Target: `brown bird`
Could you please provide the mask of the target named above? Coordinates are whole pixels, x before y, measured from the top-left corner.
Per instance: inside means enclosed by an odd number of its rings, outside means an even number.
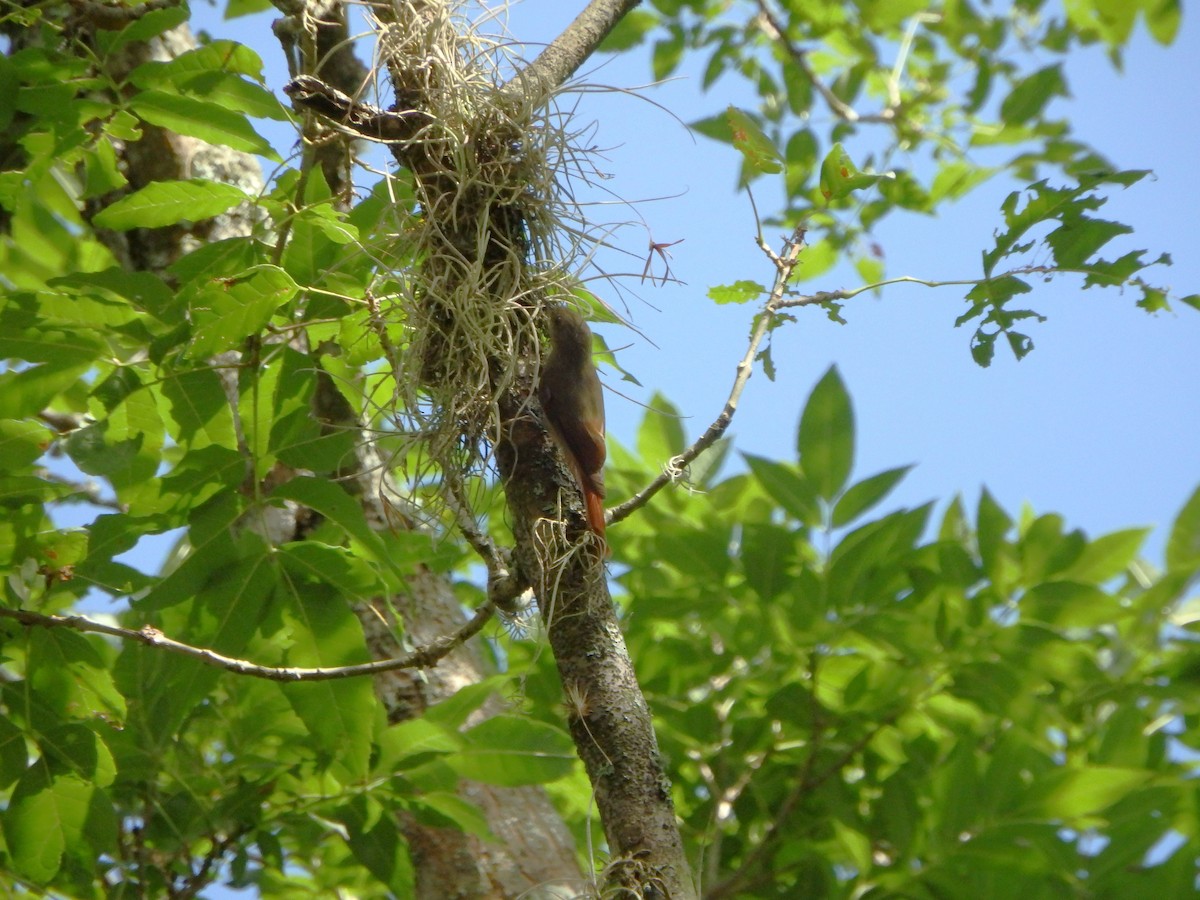
[[[604,409],[602,388],[593,362],[591,332],[583,318],[570,306],[556,305],[547,309],[551,343],[551,351],[542,368],[539,395],[550,434],[560,449],[579,485],[584,500],[589,528],[603,540],[605,531],[603,466],[606,458]]]

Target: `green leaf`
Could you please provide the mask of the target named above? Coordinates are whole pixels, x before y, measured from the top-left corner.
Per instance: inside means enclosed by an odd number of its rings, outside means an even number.
[[[228,110],[236,110],[254,118],[267,118],[283,122],[290,121],[291,117],[288,111],[271,92],[258,85],[225,71],[209,71],[197,73],[178,82],[179,90],[186,94],[203,98]]]
[[[788,588],[794,578],[791,570],[797,559],[797,534],[788,529],[773,524],[747,523],[743,526],[740,553],[743,572],[747,582],[763,601],[770,602]]]
[[[39,735],[38,742],[45,762],[53,774],[71,774],[86,780],[99,787],[108,787],[114,782],[116,772],[115,762],[107,746],[91,728],[80,724],[67,724],[45,730]]]
[[[369,798],[361,795],[343,809],[339,817],[349,831],[348,844],[356,859],[396,897],[413,897],[416,892],[416,876],[409,853],[407,841],[397,828],[395,817],[388,815],[371,814]]]
[[[763,286],[755,282],[747,280],[741,280],[730,285],[718,286],[709,289],[708,297],[718,304],[736,303],[741,304],[753,300],[767,292]]]
[[[96,140],[92,152],[85,155],[83,160],[84,170],[84,181],[83,196],[88,199],[100,197],[122,188],[129,183],[121,169],[116,150],[108,136],[102,136]]]
[[[25,735],[7,717],[0,717],[0,790],[8,790],[18,779],[28,764],[29,759]]]
[[[35,296],[30,294],[12,294],[5,309],[0,312],[0,359],[23,360],[27,362],[51,362],[59,366],[76,366],[103,353],[107,348],[103,340],[89,329],[72,328],[79,321],[61,322],[58,314],[63,306],[70,312],[72,298],[64,298],[51,294],[42,293]],[[5,372],[5,377],[13,377],[19,373]]]
[[[0,419],[18,419],[35,416],[50,405],[56,396],[74,386],[83,374],[91,368],[91,362],[86,358],[82,361],[77,359],[49,362],[20,370],[0,372]]]
[[[244,457],[236,451],[215,445],[209,445],[189,452],[163,477],[146,486],[137,496],[137,504],[140,512],[146,515],[166,514],[171,522],[180,522],[192,510],[198,507],[220,492],[239,489],[246,477],[246,463]]]
[[[286,693],[289,703],[313,736],[318,747],[344,767],[348,779],[359,780],[367,775],[375,719],[376,703],[370,679],[358,678],[301,683],[288,686]],[[295,595],[284,609],[284,621],[291,633],[291,645],[288,652],[288,665],[326,668],[370,662],[361,625],[345,601],[328,590],[311,588],[299,590],[292,584]]]
[[[337,213],[331,205],[332,192],[318,167],[312,171],[305,186],[304,207],[292,218],[292,234],[285,251],[282,263],[288,273],[300,283],[308,285],[320,284],[334,263],[343,245],[357,238],[357,230]]]
[[[432,758],[456,752],[463,746],[463,740],[452,728],[457,727],[428,721],[423,717],[399,723],[389,727],[382,734],[379,741],[379,756],[374,770],[389,775],[423,765]]]
[[[28,503],[40,503],[69,496],[73,492],[70,487],[32,475],[17,475],[15,476],[0,476],[0,504],[10,507],[23,506]]]
[[[1136,788],[1148,783],[1155,775],[1150,771],[1109,766],[1093,766],[1085,768],[1057,770],[1047,773],[1031,786],[1021,809],[1022,814],[1042,816],[1066,822],[1102,812]]]
[[[685,448],[685,436],[679,411],[666,397],[659,393],[654,393],[648,405],[649,407],[638,431],[637,443],[638,451],[643,460],[660,465],[683,452]]]
[[[361,506],[336,483],[317,478],[299,477],[278,486],[271,494],[274,501],[290,500],[300,503],[320,513],[336,524],[365,549],[376,562],[388,568],[402,580],[406,579],[406,573],[394,560],[388,547],[376,532],[371,529],[367,522]]]
[[[224,19],[230,20],[244,16],[267,11],[273,9],[270,0],[228,0],[225,10]]]
[[[231,278],[267,261],[262,244],[247,237],[237,237],[204,244],[174,262],[169,268],[170,273],[184,283],[217,278]]]
[[[7,98],[16,96],[21,84],[21,79],[16,66],[6,53],[0,60],[0,95]],[[7,102],[0,106],[0,131],[8,131],[17,110],[14,103]]]
[[[841,252],[834,242],[829,240],[819,240],[804,247],[799,259],[799,265],[794,269],[790,283],[798,283],[816,278],[830,271],[838,263]],[[837,313],[842,307],[838,304],[830,303],[821,305],[830,320],[842,324],[846,324]]]
[[[837,606],[857,606],[874,603],[887,594],[880,586],[899,573],[924,529],[932,505],[927,504],[914,510],[901,510],[853,530],[840,541],[831,554],[827,579],[830,602]]]
[[[1058,575],[1062,578],[1097,583],[1102,583],[1124,572],[1132,564],[1151,529],[1147,528],[1134,528],[1108,534],[1089,542],[1083,549],[1079,557]]]
[[[755,174],[776,174],[783,171],[783,160],[773,141],[766,135],[751,115],[731,105],[727,108],[725,116],[732,142],[742,155],[747,169]]]
[[[89,864],[99,856],[115,849],[116,822],[113,808],[104,791],[89,782],[72,775],[52,776],[47,766],[41,762],[26,770],[15,787],[3,816],[4,834],[11,862],[16,873],[36,884],[47,884],[59,873],[64,854]]]
[[[980,328],[973,336],[970,348],[971,355],[976,364],[984,368],[988,368],[994,357],[995,347],[995,340],[998,334],[985,332]]]
[[[151,228],[172,225],[182,222],[197,222],[221,214],[250,198],[240,189],[234,185],[202,179],[193,179],[186,181],[157,181],[113,203],[95,216],[94,221],[98,227],[121,231],[137,228]]]
[[[1132,233],[1133,229],[1125,224],[1080,216],[1065,219],[1061,226],[1048,234],[1044,240],[1051,249],[1056,266],[1064,268],[1079,268],[1089,261],[1094,253],[1118,235]]]
[[[97,272],[74,272],[62,277],[49,280],[48,285],[56,290],[69,292],[71,296],[56,304],[51,297],[43,297],[43,310],[53,303],[54,319],[88,325],[123,325],[136,319],[136,313],[146,312],[160,319],[173,303],[174,294],[160,276],[149,272],[129,271],[114,266]],[[92,298],[105,304],[95,311],[89,309],[79,310],[79,301],[84,298]]]
[[[642,43],[647,33],[658,24],[659,19],[654,13],[643,9],[635,9],[622,16],[597,48],[599,52],[618,52],[630,49]]]
[[[284,270],[276,266],[260,265],[234,279],[222,279],[209,282],[190,299],[189,306],[195,329],[188,353],[194,358],[203,358],[240,347],[246,338],[261,331],[280,307],[291,300],[299,290],[298,286]]]
[[[755,478],[771,498],[789,515],[803,524],[812,526],[818,524],[820,519],[817,502],[817,494],[811,482],[790,466],[763,458],[743,453],[743,457]]]
[[[860,256],[854,262],[855,269],[865,285],[876,284],[884,279],[885,271],[884,261],[873,256]]]
[[[1026,592],[1021,601],[1022,619],[1027,615],[1030,619],[1063,628],[1094,627],[1111,623],[1119,616],[1120,608],[1115,598],[1094,586],[1066,581],[1054,581],[1036,585]]]
[[[1197,567],[1200,562],[1200,488],[1197,488],[1185,504],[1172,526],[1166,549],[1166,559],[1168,567],[1172,569],[1185,569]]]
[[[730,567],[729,547],[730,537],[726,527],[669,531],[657,534],[654,543],[658,563],[673,567],[689,579],[700,579],[715,585],[722,583]]]
[[[190,370],[175,368],[160,388],[169,405],[165,411],[175,426],[169,431],[176,442],[188,449],[195,449],[215,445],[234,450],[238,447],[230,404],[217,373],[211,368],[203,367]]]
[[[977,514],[977,540],[984,567],[992,579],[1006,585],[1007,579],[1006,564],[1011,564],[1012,550],[1006,538],[1013,525],[1012,520],[994,499],[985,487],[981,494]]]
[[[129,43],[146,41],[180,25],[187,21],[191,11],[184,5],[153,10],[139,16],[114,35],[106,48],[109,53],[113,52]]]
[[[853,465],[855,437],[853,413],[848,393],[835,366],[832,366],[813,389],[802,415],[798,433],[797,445],[802,469],[815,488],[818,496],[831,503],[845,485]]]
[[[343,547],[337,547],[311,540],[285,543],[278,548],[278,554],[287,571],[300,578],[326,583],[338,589],[345,598],[357,600],[367,600],[384,592],[384,586],[376,569]]]
[[[225,39],[216,39],[182,53],[166,61],[154,60],[143,63],[133,70],[128,77],[128,81],[140,88],[150,88],[168,83],[180,83],[201,74],[217,74],[244,75],[258,80],[262,79],[263,62],[257,53],[249,46]]]
[[[1182,20],[1182,3],[1178,0],[1144,0],[1142,7],[1148,31],[1157,42],[1163,45],[1169,45],[1173,43],[1178,35]]]
[[[190,537],[196,550],[143,601],[134,600],[135,609],[160,609],[163,631],[178,639],[229,656],[243,658],[276,586],[276,573],[260,540],[243,535],[246,555],[240,558],[217,543],[230,540],[228,532],[221,529],[220,517],[194,515]],[[225,673],[194,659],[163,653],[160,649],[134,645],[124,649],[115,669],[118,686],[131,702],[126,728],[142,740],[155,745],[165,740],[197,711]],[[193,558],[200,561],[188,569]],[[205,533],[216,528],[216,534]]]
[[[882,501],[913,467],[909,465],[880,473],[850,486],[836,504],[833,511],[831,523],[835,528],[850,523]]]
[[[520,716],[501,715],[490,718],[465,733],[467,743],[462,752],[449,758],[450,765],[461,777],[507,787],[547,783],[568,776],[575,766],[576,757],[570,737],[561,730],[543,722]]]
[[[125,701],[114,685],[109,669],[94,646],[81,634],[63,629],[32,629],[29,636],[28,685],[39,694],[39,700],[62,717],[74,719],[97,718],[118,726],[125,715]],[[84,772],[85,776],[91,777],[94,772]]]
[[[1067,96],[1067,90],[1061,64],[1046,67],[1019,81],[1002,103],[1000,113],[1002,121],[1009,125],[1022,124],[1041,115],[1049,101],[1056,96]]]
[[[424,713],[423,718],[449,729],[459,729],[464,725],[470,715],[478,709],[506,683],[507,676],[495,675],[475,683],[462,686],[450,696],[428,708]]]
[[[49,447],[53,436],[44,424],[35,421],[11,419],[0,419],[0,472],[8,472],[23,469],[38,459]]]
[[[682,30],[675,26],[668,28],[669,38],[655,42],[652,53],[651,63],[655,80],[659,81],[669,78],[677,68],[682,58],[685,47],[685,39]]]
[[[486,817],[480,808],[455,793],[435,791],[429,791],[414,797],[410,802],[410,811],[424,823],[442,828],[451,827],[491,843],[499,841],[491,830]]]
[[[847,198],[852,192],[873,186],[887,176],[862,173],[855,165],[841,143],[835,143],[821,164],[820,191],[827,202]]]
[[[107,416],[71,433],[64,446],[77,467],[88,474],[107,478],[116,489],[122,502],[135,502],[140,491],[155,488],[150,482],[161,464],[164,433],[155,398],[150,389],[140,387],[140,379],[130,370],[124,370],[135,389],[117,403]],[[110,384],[106,381],[94,393],[101,397],[103,389]]]
[[[227,146],[233,149],[261,156],[278,163],[283,161],[267,141],[254,130],[243,113],[232,111],[219,104],[167,91],[151,90],[138,93],[129,103],[129,108],[145,121],[182,135],[198,138],[211,144]]]
[[[944,200],[955,200],[967,195],[977,187],[999,172],[998,168],[974,165],[964,160],[952,160],[942,163],[930,186],[930,200],[935,206]]]
[[[227,571],[230,564],[236,560],[237,554],[230,530],[245,511],[238,494],[224,492],[194,511],[190,518],[191,529],[189,535],[191,550],[183,559],[147,596],[133,603],[138,610],[149,612],[166,608],[193,598],[215,574]]]

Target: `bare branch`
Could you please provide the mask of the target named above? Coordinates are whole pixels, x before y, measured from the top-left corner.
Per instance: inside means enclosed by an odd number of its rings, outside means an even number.
[[[95,633],[144,644],[195,659],[205,664],[237,674],[281,682],[308,682],[374,675],[400,669],[433,667],[441,659],[480,631],[494,615],[494,607],[488,602],[479,607],[473,617],[457,630],[401,657],[354,665],[316,668],[263,666],[247,661],[225,656],[210,649],[191,645],[170,638],[154,627],[148,625],[135,629],[109,625],[80,616],[47,615],[21,609],[0,609],[0,618],[13,619],[28,627],[62,627],[85,633]]]
[[[643,506],[664,486],[679,479],[688,465],[723,435],[736,412],[740,397],[752,373],[759,346],[772,325],[776,311],[784,305],[787,284],[797,263],[803,243],[805,228],[802,224],[785,241],[782,253],[776,255],[760,236],[756,239],[760,247],[776,267],[775,280],[767,302],[757,318],[746,352],[738,364],[731,392],[721,413],[700,438],[683,453],[669,460],[662,473],[643,490],[623,503],[609,510],[608,522],[619,522],[637,509]]]

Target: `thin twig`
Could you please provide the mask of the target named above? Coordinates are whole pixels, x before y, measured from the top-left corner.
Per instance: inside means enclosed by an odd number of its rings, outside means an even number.
[[[701,437],[683,453],[669,460],[661,474],[639,493],[609,511],[608,519],[610,523],[620,521],[645,504],[666,485],[679,479],[689,464],[723,435],[737,410],[741,395],[752,373],[759,346],[771,327],[776,312],[784,303],[787,284],[797,263],[803,243],[805,229],[802,224],[785,241],[782,254],[775,254],[760,235],[757,240],[760,247],[776,266],[775,280],[769,297],[754,326],[746,353],[738,364],[731,392],[720,414]]]
[[[791,297],[783,300],[776,306],[776,310],[801,307],[851,299],[863,293],[899,283],[911,283],[933,288],[952,286],[974,286],[1015,276],[1035,274],[1051,275],[1070,274],[1091,274],[1090,270],[1081,268],[1062,268],[1039,265],[1031,265],[1012,269],[989,277],[972,279],[934,280],[923,279],[912,276],[900,276],[853,288],[819,292],[809,295]]]
[[[489,601],[477,608],[474,616],[457,630],[433,641],[401,657],[354,665],[316,668],[263,666],[248,661],[225,656],[210,649],[187,644],[168,637],[156,628],[148,625],[135,629],[109,625],[80,616],[47,615],[21,609],[0,609],[0,618],[13,619],[28,627],[66,628],[85,633],[96,633],[144,644],[195,659],[205,664],[237,674],[281,682],[307,682],[366,676],[407,668],[429,668],[481,630],[494,614],[494,607]]]

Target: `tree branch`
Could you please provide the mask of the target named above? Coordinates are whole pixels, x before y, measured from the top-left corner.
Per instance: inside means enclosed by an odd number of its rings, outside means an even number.
[[[138,629],[109,625],[80,616],[47,615],[21,609],[0,609],[0,618],[14,619],[27,627],[66,628],[85,633],[95,633],[144,644],[198,660],[205,664],[237,674],[281,682],[308,682],[374,675],[399,669],[433,667],[445,656],[479,632],[494,615],[493,605],[489,602],[479,607],[472,618],[455,631],[401,657],[348,666],[311,668],[262,666],[248,661],[225,656],[210,649],[198,647],[174,640],[149,624]]]
[[[592,0],[567,28],[540,53],[537,58],[505,85],[502,90],[508,94],[531,94],[540,101],[572,76],[624,16],[640,4],[641,0]]]
[[[1010,269],[1002,273],[983,278],[969,279],[933,280],[918,278],[914,276],[899,276],[855,288],[818,292],[814,294],[786,298],[775,309],[797,308],[851,299],[863,293],[896,284],[909,283],[934,288],[952,286],[976,286],[1010,277],[1034,274],[1050,275],[1073,274],[1092,274],[1087,268],[1063,268],[1040,265],[1031,265]]]
[[[639,493],[610,510],[608,520],[617,523],[643,506],[666,485],[679,479],[688,465],[723,435],[737,410],[741,395],[753,371],[753,365],[761,342],[773,324],[775,313],[784,305],[787,284],[796,265],[803,242],[805,228],[802,224],[785,240],[782,254],[775,254],[759,234],[757,238],[758,245],[776,266],[776,274],[770,295],[754,326],[746,353],[739,362],[730,394],[720,414],[701,437],[683,453],[669,460],[660,475]]]
[[[385,143],[412,141],[421,129],[433,120],[427,112],[416,110],[390,111],[355,99],[312,75],[299,75],[282,88],[296,106],[318,114],[356,136]]]

